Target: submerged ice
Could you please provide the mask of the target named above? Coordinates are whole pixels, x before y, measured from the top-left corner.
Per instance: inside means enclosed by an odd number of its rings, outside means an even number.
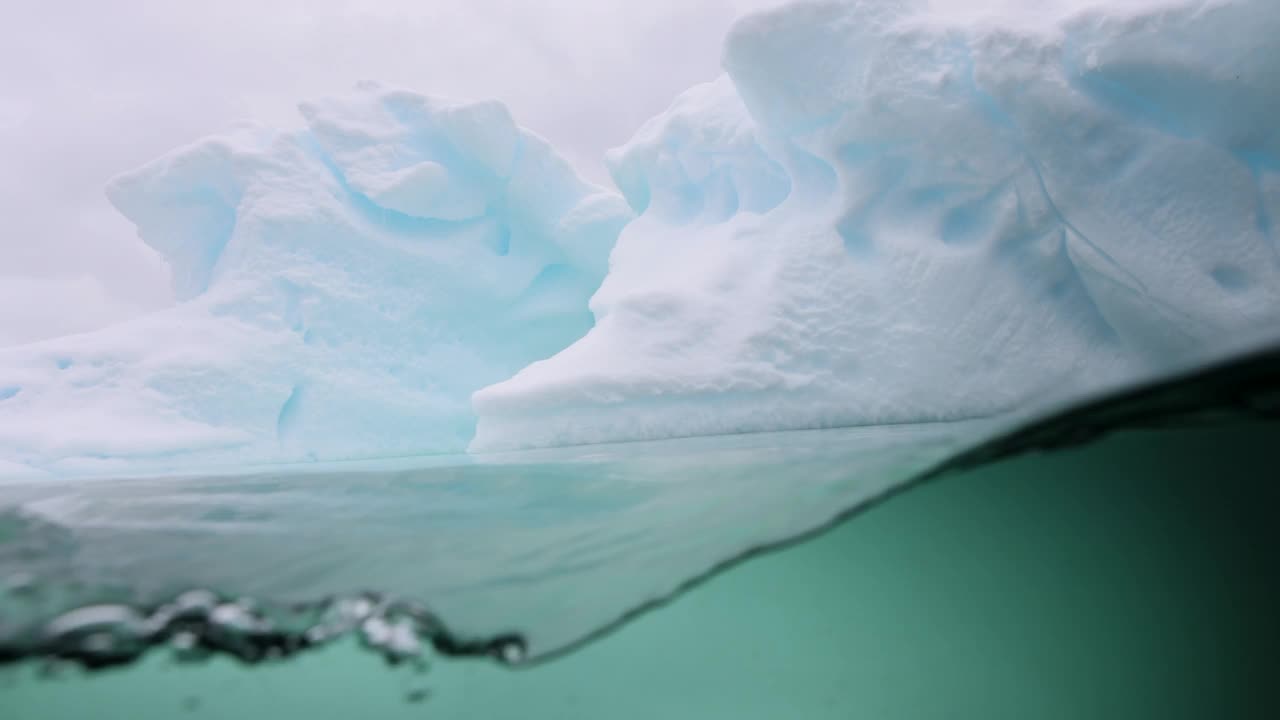
[[[1124,15],[1086,14],[1035,31],[939,20],[906,1],[800,3],[740,20],[725,41],[723,77],[688,91],[607,160],[622,197],[582,181],[546,143],[516,125],[500,103],[457,104],[367,85],[344,97],[303,105],[303,131],[246,128],[185,147],[111,183],[109,197],[171,266],[179,306],[125,325],[0,352],[0,474],[92,472],[520,448],[696,435],[943,420],[988,415],[1153,374],[1244,333],[1272,328],[1280,317],[1280,153],[1279,14],[1268,0],[1205,3]]]

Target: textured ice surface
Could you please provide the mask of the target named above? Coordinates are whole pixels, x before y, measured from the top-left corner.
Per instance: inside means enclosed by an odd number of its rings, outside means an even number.
[[[301,108],[307,128],[291,133],[249,127],[183,148],[111,183],[109,196],[172,266],[177,308],[106,330],[0,352],[0,477],[42,471],[58,474],[532,447],[708,434],[944,420],[988,415],[1147,376],[1275,324],[1280,314],[1280,82],[1280,14],[1271,0],[1245,0],[1074,16],[1050,23],[962,21],[921,12],[916,2],[807,2],[743,18],[725,41],[725,77],[690,90],[607,159],[624,199],[583,182],[543,141],[517,127],[497,103],[455,104],[373,87]]]
[[[623,230],[605,282],[590,303],[597,325],[577,344],[474,396],[480,421],[473,449],[945,419],[986,414],[1151,373],[1280,317],[1280,124],[1280,12],[1271,0],[1247,0],[1112,16],[1080,14],[1048,29],[1017,32],[988,24],[946,24],[914,13],[907,2],[824,2],[794,5],[739,20],[724,45],[725,77],[687,92],[607,159],[618,185],[640,217]]]
[[[121,326],[0,352],[0,475],[42,470],[61,473],[230,462],[337,458],[462,450],[474,432],[469,394],[561,349],[592,325],[586,301],[604,276],[609,250],[630,212],[619,197],[585,183],[543,140],[517,127],[499,103],[456,104],[368,85],[349,96],[300,106],[307,128],[293,133],[249,127],[192,144],[111,182],[108,196],[171,265],[178,307]]]

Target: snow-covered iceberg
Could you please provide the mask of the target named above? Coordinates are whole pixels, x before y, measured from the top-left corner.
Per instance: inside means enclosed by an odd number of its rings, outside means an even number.
[[[179,306],[122,326],[0,352],[0,476],[37,470],[66,473],[504,449],[740,432],[953,419],[987,415],[1150,375],[1280,319],[1280,42],[1280,14],[1271,0],[1236,0],[1126,13],[1084,14],[1038,28],[946,20],[900,0],[800,3],[741,19],[725,41],[723,78],[690,90],[607,159],[622,197],[586,183],[540,139],[518,127],[498,103],[456,104],[374,87],[302,107],[306,128],[288,133],[250,127],[183,148],[111,183],[109,197],[172,266]]]
[[[140,236],[170,263],[177,307],[101,331],[0,351],[0,475],[37,469],[65,473],[462,451],[474,433],[469,394],[563,348],[592,326],[586,303],[604,276],[611,247],[631,212],[617,195],[586,183],[540,138],[518,127],[500,103],[457,104],[367,85],[344,97],[300,106],[307,127],[290,133],[246,127],[175,151],[110,183],[108,197],[138,228]]]
[[[802,3],[742,19],[732,30],[724,48],[725,77],[687,92],[607,159],[613,176],[639,217],[622,232],[608,275],[590,304],[597,323],[583,340],[474,396],[480,421],[474,450],[709,434],[939,420],[985,415],[1145,376],[1280,320],[1280,73],[1280,11],[1270,0],[1247,0],[1116,15],[1083,14],[1049,28],[1018,32],[989,24],[940,24],[903,1]]]

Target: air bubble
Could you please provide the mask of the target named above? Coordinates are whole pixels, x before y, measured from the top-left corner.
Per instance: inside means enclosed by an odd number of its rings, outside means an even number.
[[[513,640],[500,644],[498,650],[498,654],[501,661],[509,665],[518,664],[524,660],[526,652],[523,643]]]
[[[122,604],[89,605],[64,613],[47,622],[35,635],[40,641],[32,647],[8,648],[12,658],[42,656],[92,669],[133,662],[151,647],[166,647],[176,663],[195,662],[219,653],[250,663],[281,659],[355,632],[363,645],[394,665],[406,664],[416,672],[424,674],[429,666],[424,650],[428,643],[445,654],[461,656],[487,656],[506,664],[522,663],[526,656],[524,641],[517,636],[503,636],[489,640],[460,640],[452,636],[436,616],[422,604],[391,599],[369,593],[286,607],[262,605],[247,597],[231,601],[203,588],[178,594],[173,600],[145,610]]]

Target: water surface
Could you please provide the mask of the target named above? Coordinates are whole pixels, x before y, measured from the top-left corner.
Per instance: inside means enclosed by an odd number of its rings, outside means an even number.
[[[0,524],[0,638],[10,666],[0,703],[22,718],[82,717],[94,707],[132,718],[163,717],[182,710],[218,717],[406,717],[425,706],[447,717],[953,717],[1201,716],[1190,711],[1258,706],[1275,639],[1274,456],[1279,369],[1276,352],[1261,354],[1035,416],[976,419],[968,422],[694,439],[513,454],[186,477],[64,481],[5,486]],[[40,656],[114,668],[86,675]],[[1163,429],[1106,436],[1114,428],[1173,424]],[[366,649],[406,662],[390,673]],[[861,509],[857,519],[815,536]],[[749,555],[791,547],[741,564]],[[51,666],[61,679],[37,678]]]

